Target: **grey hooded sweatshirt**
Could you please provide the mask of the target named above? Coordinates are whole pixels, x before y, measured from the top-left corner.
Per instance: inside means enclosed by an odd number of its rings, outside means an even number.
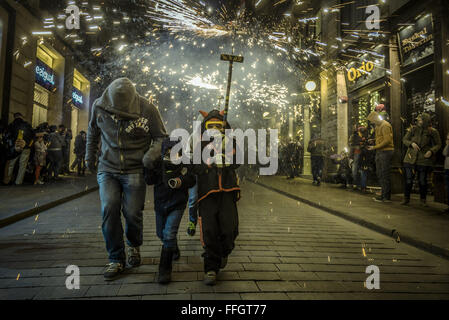
[[[119,78],[111,83],[101,96],[92,105],[86,144],[86,161],[91,169],[96,161],[98,146],[101,138],[101,151],[98,166],[98,172],[104,172],[126,174],[143,172],[144,160],[150,164],[160,156],[162,141],[167,134],[158,109],[143,97],[139,96],[132,82],[126,78]]]

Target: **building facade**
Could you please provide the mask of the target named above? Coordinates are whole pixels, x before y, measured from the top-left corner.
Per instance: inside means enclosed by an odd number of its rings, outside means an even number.
[[[42,22],[48,15],[39,8],[39,1],[30,1],[30,7],[25,7],[11,0],[0,2],[0,78],[2,79],[0,87],[0,99],[1,121],[5,126],[12,121],[14,113],[20,112],[34,128],[47,121],[50,125],[58,125],[62,124],[71,129],[74,136],[82,130],[87,131],[91,87],[89,74],[80,67],[73,49],[62,37],[53,34],[49,35],[33,34],[33,32],[45,30]],[[73,139],[71,149],[73,153]]]

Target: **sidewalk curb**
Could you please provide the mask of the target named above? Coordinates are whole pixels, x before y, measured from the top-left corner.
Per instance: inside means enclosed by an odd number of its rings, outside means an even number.
[[[382,234],[387,236],[392,237],[392,230],[368,221],[349,215],[344,212],[325,206],[304,198],[299,197],[290,193],[283,191],[252,179],[246,178],[246,180],[292,199],[302,202],[310,206],[314,207],[332,214]],[[425,242],[402,233],[398,230],[401,241],[412,246],[443,258],[449,260],[449,250],[447,249],[436,246],[431,243]]]
[[[0,219],[0,229],[14,223],[45,211],[67,202],[68,202],[81,197],[99,189],[96,185],[95,187],[89,188],[85,190],[71,195],[42,205],[11,216],[4,219]]]

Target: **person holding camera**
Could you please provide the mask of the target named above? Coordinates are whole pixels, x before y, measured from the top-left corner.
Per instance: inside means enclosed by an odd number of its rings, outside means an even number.
[[[172,161],[180,159],[178,154],[174,154],[172,160],[171,155],[171,150],[179,141],[171,141],[168,136],[162,143],[161,152],[161,157],[155,164],[153,170],[145,169],[145,180],[148,185],[154,185],[154,204],[156,219],[156,231],[157,235],[163,244],[160,257],[158,282],[163,284],[171,282],[172,261],[180,258],[180,252],[177,243],[177,236],[180,223],[189,198],[189,188],[192,188],[196,183],[196,179],[189,168],[182,163],[176,164]]]

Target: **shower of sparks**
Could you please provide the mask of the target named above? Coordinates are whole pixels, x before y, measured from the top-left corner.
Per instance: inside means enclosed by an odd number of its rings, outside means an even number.
[[[181,0],[149,0],[154,6],[147,10],[148,16],[158,23],[160,23],[162,28],[169,30],[174,33],[189,31],[206,38],[223,36],[231,34],[229,30],[225,30],[222,26],[216,24],[202,14],[205,10],[205,9],[201,2]]]

